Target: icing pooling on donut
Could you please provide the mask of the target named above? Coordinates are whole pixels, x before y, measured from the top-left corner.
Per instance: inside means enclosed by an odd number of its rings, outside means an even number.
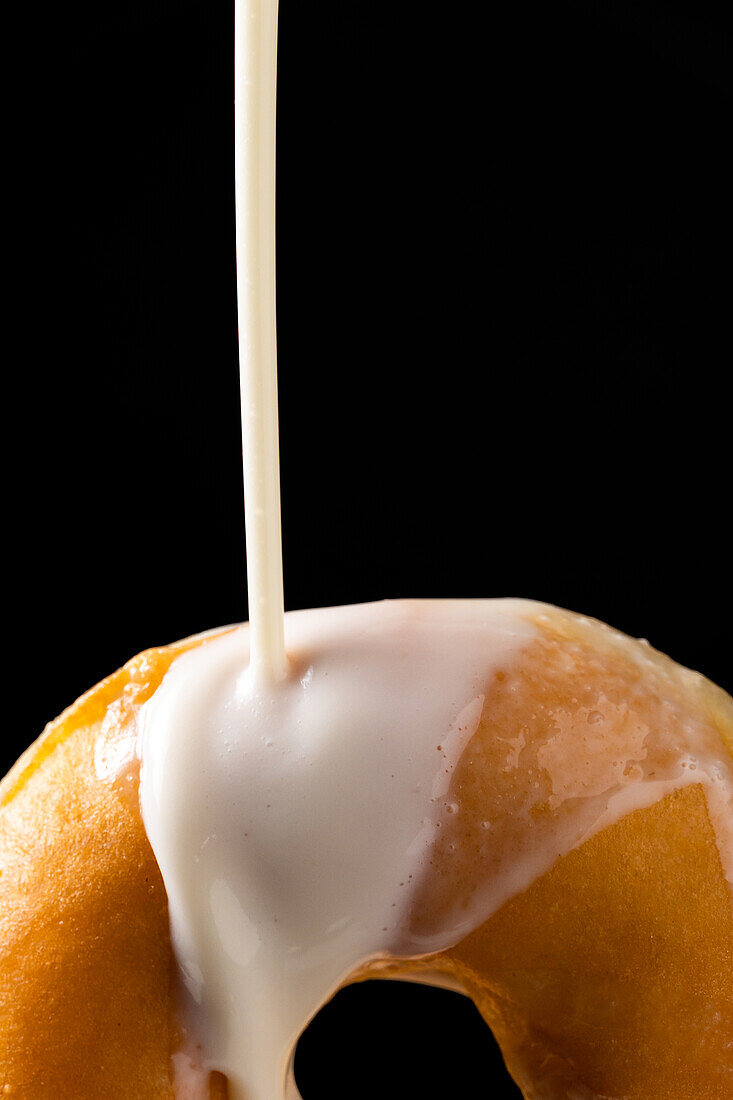
[[[228,1073],[233,1098],[246,1092],[249,1100],[280,1100],[290,1052],[303,1026],[355,966],[403,942],[410,893],[425,864],[454,766],[479,723],[488,680],[511,662],[535,634],[516,601],[383,603],[288,614],[285,627],[291,676],[271,690],[252,693],[247,675],[248,635],[244,628],[203,644],[190,660],[178,659],[143,715],[141,801],[146,827],[168,890],[174,946],[197,1013],[197,1026],[211,1065]],[[433,940],[437,948],[451,941],[450,929]]]
[[[411,601],[288,614],[285,634],[292,675],[274,689],[253,694],[247,677],[248,631],[242,627],[179,658],[143,712],[141,801],[146,828],[168,890],[173,941],[205,1054],[204,1066],[227,1072],[231,1097],[268,1100],[297,1095],[289,1066],[294,1044],[307,1022],[345,979],[370,960],[437,952],[449,948],[600,827],[682,784],[703,781],[729,874],[730,769],[714,736],[689,730],[697,755],[693,772],[683,719],[667,737],[622,721],[609,733],[599,732],[595,711],[584,715],[593,744],[585,756],[559,710],[539,735],[512,728],[495,766],[496,790],[487,794],[486,821],[471,822],[455,794],[456,779],[470,764],[476,743],[490,736],[491,711],[544,642],[544,634],[561,613],[527,601]],[[462,838],[469,837],[477,883],[462,894],[450,877],[464,883]],[[442,905],[440,883],[446,880],[459,905]],[[647,659],[637,642],[621,639],[641,665]],[[643,675],[664,677],[653,654]],[[482,850],[469,836],[480,829]],[[621,636],[607,631],[610,648]]]

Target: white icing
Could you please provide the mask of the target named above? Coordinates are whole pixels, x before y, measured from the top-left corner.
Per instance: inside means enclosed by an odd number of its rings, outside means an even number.
[[[289,1064],[299,1033],[347,975],[370,958],[426,951],[425,942],[410,945],[406,925],[408,903],[432,847],[440,814],[451,811],[446,799],[451,772],[480,721],[486,685],[495,672],[511,666],[535,634],[521,601],[406,601],[287,614],[285,641],[292,675],[274,687],[256,686],[248,676],[248,632],[245,627],[211,640],[177,659],[141,715],[141,804],[147,832],[161,868],[168,894],[174,947],[195,1012],[195,1026],[205,1052],[205,1066],[227,1073],[232,1100],[280,1100],[297,1096]],[[445,926],[426,949],[447,948],[457,940],[456,930]]]

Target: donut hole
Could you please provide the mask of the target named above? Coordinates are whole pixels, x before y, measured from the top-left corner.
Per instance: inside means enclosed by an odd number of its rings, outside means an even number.
[[[421,1100],[479,1095],[488,1100],[520,1100],[522,1095],[507,1071],[493,1035],[470,1000],[456,992],[404,982],[385,980],[361,982],[341,990],[314,1019],[299,1040],[295,1057],[295,1078],[303,1100],[342,1100],[345,1094],[352,1099],[404,1100],[404,1096],[419,1096]]]

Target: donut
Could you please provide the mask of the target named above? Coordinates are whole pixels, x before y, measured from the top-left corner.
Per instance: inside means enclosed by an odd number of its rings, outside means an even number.
[[[370,978],[413,980],[458,988],[472,999],[500,1045],[507,1067],[527,1099],[724,1100],[733,1094],[733,700],[703,677],[596,621],[529,600],[401,601],[287,614],[288,682],[255,692],[247,682],[248,627],[215,632],[139,655],[65,711],[24,754],[0,785],[0,1093],[16,1100],[217,1097],[275,1100],[297,1096],[291,1063],[298,1033],[341,986]]]

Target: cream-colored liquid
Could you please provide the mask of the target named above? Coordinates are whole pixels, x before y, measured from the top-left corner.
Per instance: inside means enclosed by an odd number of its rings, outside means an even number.
[[[278,680],[286,671],[283,635],[283,593],[278,438],[275,294],[275,136],[277,0],[237,0],[235,7],[235,111],[236,227],[239,339],[249,614],[252,647],[251,676],[259,681]]]
[[[486,684],[494,672],[512,663],[534,634],[517,601],[420,601],[377,604],[288,614],[285,623],[291,676],[274,686],[255,686],[248,674],[249,638],[246,627],[211,641],[176,661],[143,714],[141,801],[147,831],[168,891],[174,944],[209,1065],[228,1073],[233,1100],[282,1100],[294,1044],[306,1024],[355,966],[386,953],[412,954],[448,946],[457,939],[454,928],[441,929],[428,944],[411,944],[406,918],[413,888],[421,877],[446,799],[451,771],[481,719]]]

